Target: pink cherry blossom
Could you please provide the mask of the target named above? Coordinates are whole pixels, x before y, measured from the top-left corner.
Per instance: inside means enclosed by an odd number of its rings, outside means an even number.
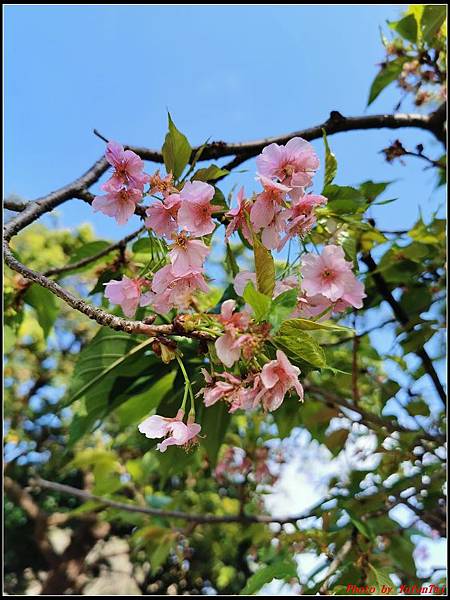
[[[271,178],[277,178],[281,183],[294,189],[294,197],[298,198],[303,193],[303,189],[311,185],[313,176],[319,167],[319,160],[311,144],[300,137],[295,137],[288,141],[285,146],[273,143],[264,148],[262,152],[256,159],[258,172],[262,175]]]
[[[182,232],[175,237],[173,245],[169,255],[172,265],[172,273],[177,277],[181,277],[194,272],[201,272],[204,261],[209,252],[209,248],[200,240],[188,238],[184,232]]]
[[[142,192],[144,185],[150,181],[150,177],[143,172],[144,166],[144,162],[137,154],[130,150],[124,150],[123,146],[111,140],[107,145],[105,155],[107,161],[114,167],[115,171],[109,180],[101,186],[104,191],[111,192],[117,192],[124,188],[140,190]]]
[[[291,208],[286,211],[286,215],[288,220],[286,227],[286,235],[279,246],[278,250],[281,250],[282,248],[289,239],[297,235],[302,237],[311,231],[317,220],[314,211],[315,207],[326,204],[328,199],[321,195],[308,194],[294,201]]]
[[[178,229],[177,216],[181,201],[179,194],[171,194],[166,196],[163,201],[156,200],[146,211],[147,218],[145,221],[145,227],[152,229],[158,234],[164,236],[169,237]]]
[[[302,289],[309,296],[315,296],[319,294],[334,302],[340,301],[341,305],[337,310],[344,310],[347,306],[362,307],[362,301],[365,296],[363,284],[357,280],[352,271],[352,263],[345,260],[345,255],[343,250],[340,246],[328,245],[323,250],[320,256],[312,254],[305,255],[302,260]]]
[[[261,240],[264,246],[269,249],[274,249],[279,247],[281,242],[281,234],[284,232],[286,220],[286,211],[280,208],[274,215],[273,219],[267,226],[263,228],[261,236]]]
[[[310,318],[314,319],[323,313],[325,313],[319,321],[328,319],[332,312],[340,312],[336,310],[336,304],[334,304],[326,297],[321,294],[317,294],[313,296],[308,296],[304,293],[299,299],[295,310],[291,317]]]
[[[263,176],[258,177],[264,188],[264,191],[257,195],[256,199],[250,210],[250,220],[256,232],[263,228],[268,227],[270,223],[274,220],[275,216],[281,209],[285,201],[286,194],[290,191],[290,188],[274,181]]]
[[[230,210],[226,214],[230,221],[226,229],[226,239],[228,239],[233,233],[239,229],[244,237],[250,245],[253,245],[252,233],[251,232],[247,221],[250,217],[250,202],[245,199],[245,194],[244,187],[242,187],[237,196],[237,200],[238,204],[236,208]]]
[[[320,255],[309,253],[302,258],[302,275],[303,277],[302,288],[308,296],[313,296],[317,294],[322,294],[334,302],[340,299],[344,295],[345,290],[352,278],[351,267],[351,263],[345,260],[344,250],[339,246],[333,245],[329,245],[325,247]]]
[[[131,279],[125,276],[119,281],[114,280],[105,284],[105,296],[114,304],[120,305],[124,314],[128,317],[133,317],[137,308],[140,304],[141,298],[141,292],[142,280],[138,279]]]
[[[142,201],[142,191],[135,189],[120,189],[122,190],[110,192],[103,196],[96,196],[92,203],[93,212],[102,212],[102,213],[115,218],[117,223],[121,225],[125,224],[134,213],[138,202]]]
[[[210,234],[215,229],[215,224],[212,218],[212,212],[220,207],[212,205],[211,201],[215,193],[214,187],[204,182],[198,181],[186,182],[180,194],[181,204],[178,213],[178,223],[193,235],[199,237]]]
[[[185,309],[189,308],[194,295],[197,291],[209,292],[209,289],[201,272],[192,272],[183,276],[174,276],[171,265],[167,265],[155,273],[152,283],[151,290],[142,296],[141,305],[151,304],[156,312],[163,314],[167,312],[172,308]]]
[[[224,302],[221,307],[221,313],[217,319],[224,325],[226,333],[218,338],[215,343],[216,352],[218,357],[224,365],[230,368],[240,357],[242,346],[251,341],[251,336],[247,334],[245,335],[238,335],[249,326],[250,316],[246,311],[240,312],[235,312],[236,302],[231,299]]]
[[[300,369],[291,364],[284,352],[277,350],[276,356],[277,358],[264,365],[260,375],[260,379],[257,384],[260,388],[255,398],[255,403],[261,402],[264,408],[269,411],[275,410],[282,404],[285,395],[291,388],[295,389],[301,401],[303,401],[303,388],[298,379],[300,373]]]
[[[138,426],[138,430],[148,438],[152,439],[167,436],[163,441],[156,446],[156,449],[162,452],[166,451],[167,447],[172,445],[185,446],[195,443],[195,439],[201,430],[201,426],[189,420],[186,425],[183,421],[184,413],[181,409],[174,418],[162,417],[158,415],[154,415],[146,419]]]
[[[234,412],[239,409],[247,409],[252,407],[251,396],[252,390],[247,387],[247,381],[226,372],[220,373],[216,373],[213,378],[206,370],[202,370],[207,386],[201,390],[198,395],[203,395],[205,407],[208,407],[220,400],[226,401],[229,405],[229,412]]]

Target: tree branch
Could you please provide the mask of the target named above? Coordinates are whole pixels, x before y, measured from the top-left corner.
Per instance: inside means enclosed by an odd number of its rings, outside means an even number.
[[[403,427],[396,421],[388,417],[379,417],[373,413],[366,411],[342,398],[333,392],[323,387],[316,386],[306,381],[302,384],[306,392],[310,392],[322,398],[324,402],[327,402],[335,406],[342,407],[355,412],[360,415],[364,424],[371,424],[381,428],[384,428],[391,433],[397,432],[412,433],[416,433],[422,439],[435,443],[444,444],[446,439],[439,435],[434,436],[430,434],[422,429],[418,430],[414,430]]]
[[[145,227],[142,227],[115,243],[110,245],[103,250],[91,256],[89,256],[74,263],[70,263],[61,267],[57,267],[46,271],[42,274],[46,277],[57,275],[85,266],[93,262],[115,250],[125,248],[127,244],[145,230]]]
[[[228,515],[211,515],[181,512],[182,511],[151,508],[133,504],[129,504],[94,495],[88,492],[71,486],[38,478],[29,481],[31,486],[37,488],[42,488],[76,497],[83,501],[94,501],[99,503],[106,507],[110,507],[129,512],[139,513],[151,516],[179,519],[200,524],[231,523],[263,523],[267,524],[274,523],[283,524],[290,523],[294,524],[299,520],[310,518],[314,516],[313,511],[326,501],[325,500],[311,510],[306,514],[301,514],[297,516],[278,517],[274,517],[266,515],[248,515],[244,514]]]

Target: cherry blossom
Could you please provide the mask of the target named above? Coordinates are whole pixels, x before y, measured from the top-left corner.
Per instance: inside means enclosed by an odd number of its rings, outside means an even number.
[[[254,404],[261,402],[265,410],[272,411],[277,409],[282,403],[287,392],[294,387],[301,401],[303,401],[303,388],[298,379],[300,373],[300,369],[292,365],[283,351],[277,350],[275,359],[264,365],[260,375],[256,382],[257,393],[255,397]]]
[[[145,227],[152,229],[159,235],[170,237],[173,233],[177,231],[178,225],[177,220],[177,216],[181,201],[180,194],[171,194],[166,196],[163,201],[157,200],[146,210],[147,219],[145,221]]]
[[[159,169],[154,174],[149,177],[150,190],[150,194],[155,195],[153,194],[161,193],[165,197],[174,193],[178,193],[177,189],[173,184],[173,177],[172,173],[167,174],[163,179],[159,174]]]
[[[167,312],[172,308],[185,309],[189,307],[192,302],[194,294],[198,291],[208,292],[209,289],[201,272],[191,272],[182,276],[176,276],[173,272],[171,265],[167,265],[155,273],[152,283],[151,290],[142,296],[141,305],[147,304],[151,304],[156,311],[162,314]]]
[[[154,415],[149,417],[139,424],[138,430],[150,439],[165,437],[165,439],[155,447],[161,452],[165,452],[168,446],[174,445],[185,446],[195,443],[195,439],[201,429],[200,425],[193,422],[189,419],[187,424],[183,423],[184,414],[184,410],[179,410],[176,416],[173,418],[162,417],[158,415]]]
[[[291,197],[298,198],[303,194],[304,188],[311,185],[313,176],[319,167],[319,160],[315,151],[310,143],[299,137],[295,137],[288,141],[285,146],[273,143],[264,148],[262,152],[256,159],[258,173],[269,178],[277,178],[279,182],[294,189],[290,192]]]
[[[251,341],[251,335],[238,335],[249,326],[250,316],[247,312],[234,312],[236,304],[234,300],[227,300],[222,304],[221,313],[217,319],[224,325],[226,333],[218,338],[215,342],[215,347],[218,357],[224,365],[230,368],[240,358],[242,346]]]
[[[212,233],[215,228],[215,224],[212,218],[213,211],[219,209],[220,207],[212,205],[211,201],[215,193],[214,187],[204,182],[197,181],[186,182],[180,194],[181,203],[178,213],[178,222],[180,226],[185,228],[191,235],[200,237]]]
[[[177,277],[184,276],[194,272],[201,272],[204,261],[209,252],[209,248],[200,240],[188,238],[183,231],[174,238],[174,243],[169,253],[169,255],[172,265],[172,273]]]
[[[264,191],[257,195],[256,199],[250,210],[250,220],[256,232],[263,228],[268,227],[285,202],[286,194],[292,189],[263,176],[258,177],[263,186]]]
[[[144,281],[140,279],[131,279],[125,276],[119,281],[114,280],[105,284],[105,296],[114,304],[120,305],[124,314],[128,317],[133,317],[141,301],[141,287]]]
[[[329,245],[325,247],[320,255],[309,253],[302,258],[302,290],[309,296],[314,296],[320,294],[324,296],[333,302],[342,300],[358,309],[362,306],[362,299],[365,297],[363,285],[357,280],[352,272],[352,263],[345,260],[344,250],[339,246],[333,245]]]
[[[226,239],[228,239],[233,233],[239,229],[244,237],[250,245],[253,245],[252,233],[250,230],[247,219],[250,219],[250,202],[245,199],[245,194],[244,187],[242,187],[237,196],[237,200],[238,204],[237,207],[227,212],[225,216],[229,218],[230,221],[226,229]]]
[[[117,223],[121,225],[125,224],[134,213],[137,205],[142,199],[142,191],[135,189],[122,189],[118,191],[112,191],[103,196],[95,196],[92,205],[94,212],[102,212],[102,213],[115,218]]]
[[[308,194],[292,202],[292,207],[286,211],[287,222],[286,229],[286,234],[277,250],[281,250],[287,241],[291,238],[297,235],[302,237],[309,233],[316,222],[316,217],[313,210],[318,206],[323,205],[327,203],[327,198],[321,195]]]
[[[124,188],[140,190],[142,192],[145,184],[150,181],[150,177],[143,172],[144,166],[144,162],[137,154],[130,150],[124,150],[123,146],[113,140],[107,144],[105,155],[106,159],[115,169],[113,174],[109,180],[100,187],[107,192],[117,192]]]

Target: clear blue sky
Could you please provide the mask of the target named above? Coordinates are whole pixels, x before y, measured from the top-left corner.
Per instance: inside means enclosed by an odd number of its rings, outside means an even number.
[[[76,178],[102,154],[104,144],[91,133],[94,126],[114,140],[160,148],[166,129],[166,108],[194,145],[209,138],[236,141],[276,135],[322,122],[332,109],[350,115],[364,114],[370,84],[384,55],[379,36],[379,26],[398,17],[404,6],[5,6],[5,140],[6,194],[14,193],[31,200]],[[420,205],[425,215],[438,203],[429,196],[434,176],[417,162],[408,168],[387,165],[378,151],[400,135],[405,144],[423,141],[430,154],[439,155],[440,149],[432,137],[423,131],[378,131],[335,135],[329,140],[339,160],[338,184],[356,184],[366,179],[397,180],[384,197],[400,197],[399,202],[377,209],[378,223],[387,228],[401,228],[414,222]],[[100,214],[92,216],[91,208],[76,200],[60,211],[62,224],[70,227],[90,220],[101,237],[118,238],[135,228],[138,220],[118,229],[113,220]],[[395,89],[384,92],[367,112],[391,111],[399,96]],[[250,190],[254,184],[254,162],[245,163],[249,173],[230,177],[225,189],[242,180]],[[315,141],[316,148],[322,153],[322,141]]]

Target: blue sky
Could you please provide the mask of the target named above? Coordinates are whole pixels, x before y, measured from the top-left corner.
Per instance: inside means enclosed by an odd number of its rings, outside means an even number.
[[[195,145],[209,138],[230,141],[246,140],[280,134],[323,122],[332,110],[339,110],[346,116],[391,111],[399,98],[395,89],[385,91],[369,109],[365,109],[368,91],[383,55],[378,26],[398,17],[402,6],[19,6],[5,6],[5,191],[31,200],[75,179],[103,153],[103,143],[91,133],[95,126],[108,137],[127,143],[160,148],[166,131],[166,109],[170,110],[176,124]],[[418,162],[407,167],[387,165],[378,151],[399,135],[406,146],[423,142],[429,154],[438,156],[441,149],[426,131],[382,131],[342,133],[329,139],[340,165],[336,183],[350,185],[366,180],[396,180],[384,197],[400,197],[397,203],[376,209],[375,217],[384,228],[402,228],[415,222],[419,205],[426,216],[437,204],[436,196],[430,197],[435,176]],[[136,228],[137,219],[120,229],[108,216],[96,215],[80,201],[72,201],[59,211],[62,224],[69,227],[91,221],[100,237],[119,238]],[[248,173],[232,175],[223,187],[226,192],[235,183],[244,183],[249,190],[254,186],[254,160],[245,164]],[[322,155],[322,141],[313,142]],[[317,192],[321,189],[322,174],[318,175]]]

